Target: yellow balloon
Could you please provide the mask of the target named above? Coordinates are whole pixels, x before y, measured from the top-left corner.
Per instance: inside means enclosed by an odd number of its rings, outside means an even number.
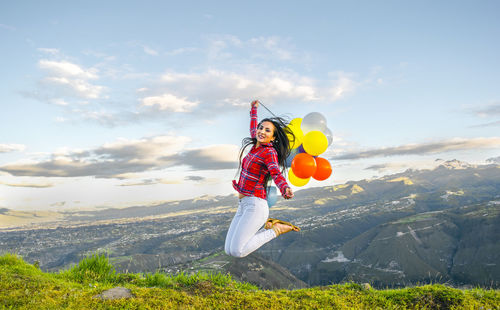
[[[305,179],[301,178],[298,178],[293,172],[291,168],[288,172],[289,174],[289,180],[292,185],[299,187],[306,185],[309,182],[310,178],[310,177]]]
[[[322,132],[318,131],[310,131],[304,136],[303,141],[303,146],[305,151],[309,154],[313,156],[315,156],[319,155],[325,151],[327,151],[326,150],[328,146],[328,141],[326,137]]]
[[[303,133],[300,127],[295,126],[291,125],[288,125],[287,128],[293,133],[293,137],[291,134],[287,134],[290,144],[290,149],[293,149],[299,147],[302,143],[303,137]]]
[[[289,125],[292,126],[296,127],[300,129],[301,128],[302,118],[295,118],[291,120]]]

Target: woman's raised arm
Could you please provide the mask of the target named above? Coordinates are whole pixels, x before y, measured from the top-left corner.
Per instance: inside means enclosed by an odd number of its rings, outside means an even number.
[[[250,123],[250,134],[252,138],[255,138],[256,136],[257,128],[258,124],[257,119],[257,109],[259,102],[258,100],[255,100],[251,102],[251,106],[250,117],[251,118]]]

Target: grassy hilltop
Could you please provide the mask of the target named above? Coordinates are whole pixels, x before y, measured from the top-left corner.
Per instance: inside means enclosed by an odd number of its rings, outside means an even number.
[[[170,309],[174,308],[193,309],[356,309],[500,309],[500,291],[491,289],[478,289],[462,290],[440,285],[429,285],[400,289],[376,290],[367,285],[351,283],[294,290],[262,290],[250,284],[233,281],[230,276],[219,274],[201,274],[187,275],[183,273],[172,276],[158,273],[152,274],[129,274],[117,273],[104,255],[93,255],[82,260],[70,269],[57,273],[42,272],[36,265],[29,264],[16,255],[6,254],[0,257],[0,309]],[[133,297],[127,299],[105,300],[94,297],[104,291],[117,286],[125,287],[131,290]]]

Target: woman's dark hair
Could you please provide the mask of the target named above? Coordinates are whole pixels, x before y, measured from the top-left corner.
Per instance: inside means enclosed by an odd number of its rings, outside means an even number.
[[[288,122],[284,117],[276,117],[269,118],[265,118],[260,121],[257,128],[264,122],[271,122],[274,126],[273,138],[272,143],[273,148],[277,151],[278,163],[281,169],[281,173],[285,174],[286,166],[286,160],[290,153],[291,152],[290,145],[294,143],[295,137],[292,131],[287,126]],[[256,138],[247,137],[242,140],[242,147],[240,151],[239,160],[239,168],[238,173],[241,168],[242,164],[242,158],[246,148],[250,145],[255,146],[257,142]],[[270,176],[269,174],[266,179],[266,184],[270,177]]]

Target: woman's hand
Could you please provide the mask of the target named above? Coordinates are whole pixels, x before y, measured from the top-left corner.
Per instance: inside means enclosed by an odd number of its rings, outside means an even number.
[[[290,199],[294,197],[294,195],[291,188],[289,187],[287,187],[286,190],[284,197],[286,199]]]
[[[251,106],[253,107],[255,107],[253,106],[258,107],[259,103],[259,101],[257,100],[255,100],[251,102]]]

